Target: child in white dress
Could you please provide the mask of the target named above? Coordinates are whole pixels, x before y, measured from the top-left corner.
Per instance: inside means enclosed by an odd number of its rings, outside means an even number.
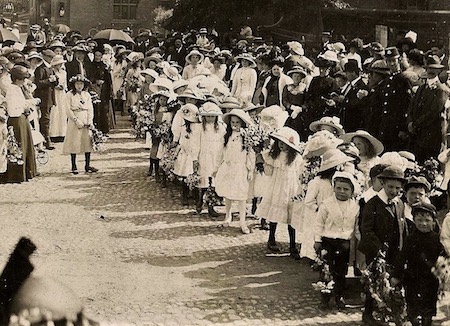
[[[227,129],[224,138],[224,149],[221,161],[216,174],[216,191],[218,195],[225,198],[226,217],[222,225],[227,226],[231,223],[232,219],[231,208],[232,201],[238,201],[241,231],[245,234],[249,234],[250,231],[245,222],[246,214],[246,202],[248,198],[249,184],[253,177],[253,172],[255,165],[255,152],[246,150],[243,145],[243,138],[240,133],[240,129],[245,127],[253,123],[249,115],[241,109],[234,109],[223,116],[223,120],[227,125]]]
[[[198,166],[198,160],[200,149],[200,140],[201,124],[199,123],[198,112],[198,108],[192,104],[185,104],[180,108],[181,116],[184,122],[179,134],[174,133],[174,142],[178,142],[177,149],[177,155],[174,164],[174,174],[181,178],[185,178],[194,173]],[[182,182],[182,188],[181,197],[183,206],[187,206],[188,204],[189,186],[184,182]]]
[[[223,139],[226,132],[226,126],[218,119],[222,114],[222,112],[218,106],[211,102],[207,102],[200,107],[199,112],[202,122],[202,126],[200,134],[199,170],[198,172],[200,176],[199,193],[199,198],[196,209],[198,214],[201,212],[203,205],[203,195],[206,189],[209,185],[209,181],[215,171],[217,171],[221,158],[224,145]],[[212,217],[217,217],[218,215],[213,206],[208,206],[208,214]],[[212,185],[214,184],[212,180]]]
[[[288,229],[290,244],[290,255],[295,259],[300,259],[299,252],[296,246],[296,237],[295,230],[292,226],[292,220],[299,216],[293,216],[292,211],[293,202],[292,198],[298,194],[300,177],[304,163],[302,158],[299,152],[301,152],[299,135],[296,131],[288,127],[284,127],[270,136],[275,140],[269,153],[264,153],[264,170],[269,179],[263,194],[263,198],[256,212],[257,215],[265,217],[270,223],[270,231],[267,246],[271,253],[277,253],[281,251],[275,240],[275,235],[278,223],[283,223],[288,225]]]

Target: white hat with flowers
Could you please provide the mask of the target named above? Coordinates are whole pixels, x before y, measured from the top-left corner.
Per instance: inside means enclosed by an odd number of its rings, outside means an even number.
[[[202,116],[220,116],[223,114],[219,106],[216,104],[212,102],[206,102],[200,107],[199,111],[199,115]]]
[[[318,131],[320,126],[322,125],[326,125],[331,127],[335,129],[337,137],[343,134],[344,132],[343,126],[341,125],[340,120],[339,118],[334,116],[332,117],[325,116],[327,117],[322,117],[320,120],[312,122],[309,127],[311,131],[316,132]]]
[[[269,136],[284,143],[293,149],[300,153],[303,153],[303,149],[300,145],[300,138],[298,133],[293,129],[289,127],[282,127],[277,131],[273,133]]]
[[[180,110],[182,118],[188,121],[193,122],[199,122],[199,109],[194,105],[189,103],[182,106],[181,106]]]
[[[260,114],[260,122],[261,126],[264,126],[274,130],[280,129],[285,123],[289,116],[290,115],[279,106],[275,105],[273,105],[263,109]]]

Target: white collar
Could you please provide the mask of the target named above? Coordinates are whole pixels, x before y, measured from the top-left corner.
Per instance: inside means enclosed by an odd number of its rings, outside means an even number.
[[[358,76],[358,77],[354,79],[351,83],[352,87],[353,86],[361,79],[361,76]]]
[[[392,202],[396,204],[397,204],[398,200],[398,197],[393,198],[395,199],[389,200],[389,199],[384,189],[383,189],[378,192],[378,194],[379,198],[386,204],[390,204],[388,203]]]

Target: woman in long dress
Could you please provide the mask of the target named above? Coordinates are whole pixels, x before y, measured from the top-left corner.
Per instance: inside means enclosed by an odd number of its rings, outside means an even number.
[[[67,101],[66,95],[67,89],[67,73],[62,67],[65,61],[62,55],[56,55],[52,60],[50,64],[52,66],[54,73],[58,79],[58,85],[54,87],[55,104],[52,108],[50,115],[50,122],[49,133],[50,137],[64,137],[66,133],[67,125],[67,115],[66,111]]]
[[[243,54],[235,59],[238,59],[242,67],[237,70],[233,80],[232,88],[231,92],[231,96],[235,97],[239,101],[242,106],[246,106],[251,103],[252,98],[255,91],[257,80],[257,74],[255,69],[256,64],[252,56],[247,54]]]
[[[27,117],[30,114],[32,106],[40,104],[40,99],[26,99],[22,89],[26,79],[30,77],[28,70],[22,66],[14,66],[10,71],[12,83],[7,89],[6,94],[6,104],[8,116],[8,127],[12,127],[15,136],[20,146],[23,155],[22,162],[12,163],[8,163],[7,174],[7,181],[17,183],[27,181],[37,175],[35,156],[30,124]]]

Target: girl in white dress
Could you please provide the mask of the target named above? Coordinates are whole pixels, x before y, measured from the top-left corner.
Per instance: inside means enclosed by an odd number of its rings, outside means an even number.
[[[241,68],[237,69],[236,74],[234,75],[231,93],[231,96],[235,97],[239,101],[242,106],[246,106],[251,103],[252,98],[255,91],[257,80],[257,74],[255,69],[256,64],[252,56],[245,53],[235,58],[240,61]]]
[[[66,133],[67,123],[67,115],[66,111],[67,101],[66,95],[67,89],[67,73],[62,67],[65,61],[62,55],[56,55],[52,59],[50,63],[52,67],[54,72],[58,79],[58,85],[54,89],[55,103],[54,107],[52,107],[50,115],[50,122],[49,133],[50,137],[64,137]]]
[[[174,131],[174,141],[177,141],[177,155],[174,164],[174,174],[180,177],[185,178],[194,173],[198,166],[198,160],[200,149],[200,138],[201,124],[199,123],[198,112],[198,108],[192,104],[185,104],[180,109],[183,120],[183,125],[178,136],[176,136]],[[181,197],[183,205],[187,206],[188,204],[189,186],[184,182],[182,182],[182,190]]]
[[[249,115],[241,109],[234,109],[222,117],[227,126],[226,133],[224,137],[224,149],[221,161],[216,174],[216,191],[218,195],[225,198],[225,203],[226,215],[224,220],[222,226],[227,226],[231,223],[232,219],[231,209],[232,201],[237,201],[238,203],[241,231],[245,234],[249,234],[250,231],[245,222],[246,212],[246,202],[248,198],[249,184],[253,177],[253,171],[255,167],[255,153],[244,148],[243,138],[240,133],[240,129],[245,127],[253,123]]]
[[[88,91],[85,90],[91,82],[81,75],[76,75],[69,80],[70,91],[68,93],[68,106],[67,110],[68,120],[67,131],[63,146],[63,154],[71,154],[71,170],[74,175],[79,174],[76,163],[76,154],[85,154],[85,173],[94,173],[99,170],[90,165],[90,155],[93,150],[89,129],[93,124],[93,106],[91,97]]]
[[[210,178],[213,180],[213,173],[218,169],[224,145],[223,141],[226,130],[225,125],[218,119],[222,114],[221,109],[215,104],[211,102],[207,102],[200,107],[199,112],[202,122],[202,126],[200,136],[199,170],[198,172],[200,176],[199,193],[199,198],[196,209],[198,214],[201,212],[203,205],[203,194],[208,187]],[[208,214],[212,217],[217,217],[218,215],[213,206],[208,206]],[[212,185],[214,184],[212,180]]]
[[[276,253],[281,251],[275,240],[275,235],[278,223],[283,223],[288,225],[288,230],[290,242],[290,255],[295,259],[300,259],[299,252],[296,246],[296,236],[294,227],[292,225],[292,220],[300,216],[293,216],[293,202],[292,198],[298,194],[300,178],[304,162],[299,152],[301,152],[299,135],[296,131],[288,127],[283,127],[270,136],[275,140],[269,153],[264,153],[264,160],[265,174],[270,178],[263,194],[263,198],[256,212],[257,215],[265,217],[270,223],[270,229],[269,238],[267,246],[270,251]]]

